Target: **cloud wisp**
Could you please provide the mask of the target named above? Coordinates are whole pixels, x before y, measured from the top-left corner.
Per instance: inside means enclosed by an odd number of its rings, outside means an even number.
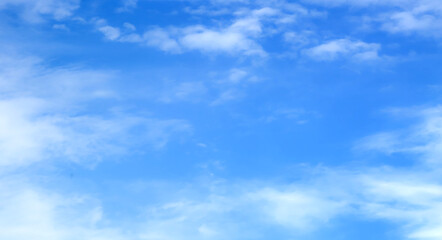
[[[88,104],[98,100],[115,99],[117,95],[108,84],[114,77],[112,72],[91,70],[78,68],[51,68],[44,65],[40,60],[33,58],[15,56],[17,57],[1,57],[2,65],[0,71],[0,84],[2,88],[0,95],[0,111],[2,116],[0,131],[0,166],[5,167],[19,167],[43,160],[65,158],[80,162],[84,159],[90,159],[85,164],[92,164],[114,154],[124,153],[132,145],[145,144],[154,148],[162,148],[175,133],[190,133],[192,129],[188,122],[178,119],[160,119],[121,112],[102,115],[88,113]],[[130,133],[136,130],[140,133],[138,138]]]
[[[23,0],[4,0],[0,2],[0,10],[9,9],[13,9],[17,6],[19,10],[20,8],[19,16],[26,21],[32,23],[38,23],[44,21],[44,17],[48,16],[53,19],[62,20],[72,16],[75,10],[79,8],[80,4],[80,0],[37,0],[33,1]]]
[[[360,41],[353,41],[346,39],[340,39],[336,40],[333,40],[306,50],[305,49],[305,53],[310,57],[317,60],[326,61],[330,61],[335,60],[341,58],[349,58],[354,59],[359,61],[376,60],[380,58],[378,53],[380,49],[380,45],[372,43],[367,43]]]
[[[275,8],[264,6],[254,9],[249,9],[235,13],[232,20],[228,23],[214,27],[202,25],[190,25],[186,27],[153,27],[142,34],[132,32],[128,32],[121,34],[119,28],[107,25],[104,21],[98,26],[98,30],[104,34],[106,39],[114,41],[140,43],[138,44],[157,48],[163,51],[176,54],[191,51],[197,51],[208,54],[217,54],[224,53],[232,55],[258,56],[263,57],[268,56],[260,43],[261,39],[280,32],[283,27],[295,23],[298,16],[302,16],[309,15],[308,11],[304,11],[299,5],[290,7],[284,8]]]

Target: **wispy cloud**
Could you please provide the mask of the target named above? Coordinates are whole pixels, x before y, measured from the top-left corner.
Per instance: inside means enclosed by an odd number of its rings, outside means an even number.
[[[4,239],[21,240],[32,238],[38,239],[59,240],[64,240],[76,238],[91,239],[99,239],[122,240],[126,238],[121,230],[112,227],[100,226],[102,222],[102,212],[101,207],[96,200],[85,196],[73,195],[69,196],[48,191],[32,184],[27,180],[14,177],[1,176],[0,192],[0,200],[2,204],[0,207],[0,237]]]
[[[74,11],[79,8],[80,0],[37,0],[33,1],[23,0],[4,0],[0,2],[0,10],[18,7],[20,16],[25,20],[29,22],[35,23],[43,21],[45,16],[49,16],[54,19],[60,20],[72,16]]]
[[[358,142],[357,149],[374,150],[390,154],[397,153],[409,153],[416,154],[421,156],[420,160],[430,164],[435,164],[439,165],[441,161],[440,157],[442,142],[441,134],[442,130],[441,126],[442,122],[442,111],[440,106],[430,108],[412,109],[406,110],[408,109],[395,110],[396,114],[401,114],[404,116],[412,117],[419,120],[419,123],[407,129],[401,129],[383,132],[378,133],[367,137]]]
[[[196,193],[198,197],[192,196],[182,196],[180,200],[170,202],[148,209],[146,216],[147,220],[144,225],[141,236],[145,239],[176,239],[180,240],[195,239],[240,239],[265,238],[271,236],[267,232],[260,230],[262,226],[273,224],[285,228],[287,232],[302,233],[313,231],[336,216],[345,205],[326,196],[295,186],[286,186],[279,189],[271,186],[265,187],[247,184],[227,186],[217,184],[213,187],[220,190],[212,190],[207,196]],[[220,189],[229,189],[233,191],[224,192]]]
[[[117,12],[127,12],[132,10],[136,8],[138,3],[138,0],[121,0],[121,7],[117,8]]]
[[[321,170],[312,169],[310,178],[290,183],[248,182],[215,181],[202,183],[196,182],[190,187],[178,188],[172,183],[160,185],[161,191],[155,190],[156,194],[162,192],[168,195],[168,201],[144,206],[141,214],[135,220],[107,219],[108,214],[99,204],[100,200],[83,195],[73,194],[68,195],[42,189],[16,178],[2,177],[0,200],[2,201],[0,223],[1,227],[0,236],[20,240],[30,236],[40,236],[49,239],[70,239],[74,236],[93,237],[111,239],[173,239],[177,240],[198,239],[246,239],[265,238],[273,236],[274,232],[268,230],[269,226],[278,227],[280,233],[286,236],[298,236],[316,232],[327,226],[331,226],[342,217],[354,217],[371,221],[375,220],[390,221],[398,225],[404,238],[424,240],[437,239],[441,237],[440,229],[442,221],[438,214],[442,195],[442,187],[438,182],[438,172],[410,171],[403,171],[391,169],[363,169],[356,171],[325,168]],[[124,230],[117,226],[131,226]]]
[[[330,7],[346,5],[348,6],[361,7],[373,6],[382,7],[377,13],[372,15],[369,17],[372,22],[378,24],[377,28],[392,33],[410,34],[415,33],[426,36],[437,37],[441,37],[440,32],[442,28],[442,8],[439,0],[425,0],[421,1],[403,0],[390,0],[386,1],[368,0],[362,0],[358,1],[350,0],[334,0],[330,1],[320,0],[305,0],[304,2],[319,4]]]
[[[100,99],[112,99],[116,96],[108,84],[113,78],[111,72],[91,70],[79,68],[54,68],[46,67],[41,61],[34,58],[8,57],[1,57],[0,82],[2,89],[0,96],[0,165],[13,168],[27,165],[44,160],[64,158],[83,163],[87,165],[93,164],[107,156],[123,153],[131,147],[143,145],[161,149],[175,133],[191,133],[191,125],[185,121],[177,119],[160,119],[134,114],[127,114],[123,112],[111,112],[105,115],[87,114],[87,103]],[[137,129],[138,135],[133,135],[134,129]],[[85,163],[82,159],[89,159]]]
[[[216,29],[210,29],[203,26],[193,26],[180,29],[170,28],[172,29],[155,28],[145,32],[142,36],[133,33],[120,36],[120,32],[118,28],[112,27],[107,25],[99,28],[108,40],[117,40],[123,42],[135,42],[144,45],[158,48],[163,51],[173,53],[181,53],[185,51],[189,51],[196,50],[205,53],[223,53],[234,54],[257,55],[265,56],[265,53],[260,46],[248,34],[236,28]]]
[[[203,82],[183,82],[179,83],[174,82],[166,84],[165,90],[160,93],[159,100],[163,102],[169,103],[179,101],[197,101],[201,99],[207,93],[208,89]]]
[[[145,239],[177,239],[181,240],[194,239],[246,239],[255,237],[266,238],[275,232],[265,230],[270,226],[276,226],[288,236],[306,235],[321,230],[338,222],[341,217],[349,217],[367,221],[389,221],[397,225],[401,236],[405,239],[427,240],[440,238],[440,230],[442,219],[437,215],[440,208],[439,202],[442,197],[442,187],[438,182],[438,172],[412,171],[404,171],[388,168],[349,170],[326,168],[318,171],[313,168],[308,179],[284,184],[280,183],[276,184],[253,182],[231,183],[233,182],[216,183],[207,194],[200,192],[177,196],[178,200],[150,208],[146,213],[147,220],[140,235]]]
[[[215,54],[224,53],[236,55],[257,56],[265,57],[267,54],[259,42],[264,37],[276,34],[281,31],[279,28],[296,22],[297,16],[302,16],[309,15],[309,12],[298,5],[283,5],[287,8],[274,8],[266,6],[259,6],[255,9],[246,9],[237,12],[233,15],[233,19],[215,27],[202,25],[192,25],[185,27],[154,27],[142,34],[131,33],[119,35],[114,33],[119,32],[118,28],[107,25],[99,27],[107,39],[123,42],[133,42],[152,47],[156,47],[163,51],[173,53],[181,53],[191,51],[198,51],[208,54]]]
[[[362,42],[363,41],[354,41],[346,39],[340,39],[336,40],[330,41],[312,48],[306,50],[305,53],[312,58],[319,60],[329,61],[334,60],[341,58],[350,58],[363,61],[366,60],[374,60],[379,59],[379,55],[380,45],[378,44]]]

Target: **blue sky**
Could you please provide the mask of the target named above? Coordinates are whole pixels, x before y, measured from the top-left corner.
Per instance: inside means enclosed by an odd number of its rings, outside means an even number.
[[[0,238],[11,240],[256,240],[273,239],[296,240],[410,239],[423,240],[442,239],[442,107],[439,103],[442,99],[442,3],[438,0],[266,0],[177,0],[173,1],[135,0],[1,0],[0,8]]]

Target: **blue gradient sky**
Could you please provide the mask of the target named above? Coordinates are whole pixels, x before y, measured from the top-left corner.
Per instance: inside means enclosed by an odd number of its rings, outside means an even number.
[[[1,0],[0,6],[0,239],[17,240],[221,240],[269,239],[300,240],[406,239],[429,240],[442,239],[442,78],[442,3],[438,0],[302,0],[298,1],[278,0],[187,0],[165,1],[143,0]]]

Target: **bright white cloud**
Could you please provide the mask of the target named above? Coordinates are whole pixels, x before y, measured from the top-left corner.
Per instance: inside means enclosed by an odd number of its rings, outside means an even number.
[[[107,40],[109,40],[113,41],[118,39],[121,35],[121,31],[119,28],[108,25],[107,21],[103,19],[95,19],[92,21],[95,25],[97,30],[102,33]]]
[[[120,112],[110,114],[106,116],[79,113],[79,110],[86,110],[84,104],[99,99],[106,99],[116,97],[108,85],[111,79],[110,72],[85,70],[78,68],[46,68],[38,59],[1,56],[0,61],[0,86],[2,86],[0,93],[0,135],[0,166],[13,168],[27,165],[44,160],[64,158],[90,165],[102,159],[106,156],[123,153],[131,147],[144,145],[154,148],[161,148],[165,146],[171,137],[181,133],[191,133],[191,127],[186,121],[177,119],[159,119]],[[138,134],[136,138],[133,134],[134,128]],[[85,163],[81,159],[88,159]]]
[[[411,239],[418,239],[425,240],[440,239],[442,236],[442,219],[438,213],[442,208],[440,202],[442,198],[442,186],[436,182],[429,180],[423,180],[429,177],[423,172],[417,174],[413,173],[397,175],[393,177],[389,176],[378,176],[364,177],[362,182],[364,186],[363,199],[364,203],[361,206],[362,211],[370,218],[386,219],[402,225],[406,236]]]
[[[205,53],[223,53],[234,54],[257,55],[265,55],[264,51],[261,48],[248,34],[237,29],[239,27],[216,30],[206,28],[202,26],[194,26],[181,29],[168,29],[156,28],[145,32],[142,36],[135,34],[129,34],[121,37],[118,40],[124,42],[137,42],[152,47],[156,47],[163,51],[173,53],[178,53],[195,50]],[[111,40],[117,40],[117,35],[113,33],[114,38],[106,37]]]
[[[62,142],[64,137],[60,129],[53,123],[57,120],[50,117],[40,117],[34,116],[40,113],[45,107],[45,103],[41,100],[37,99],[14,99],[12,100],[0,101],[0,112],[2,116],[0,120],[0,166],[2,167],[14,165],[18,166],[28,164],[33,162],[39,160],[47,149],[53,147],[55,143]]]
[[[212,53],[222,52],[231,53],[243,53],[246,55],[265,55],[264,51],[261,48],[255,41],[251,39],[243,32],[232,29],[228,29],[219,31],[210,30],[202,27],[193,27],[185,30],[185,34],[180,39],[180,43],[186,48],[190,50],[199,50],[203,52]]]
[[[253,195],[258,201],[263,201],[256,207],[263,210],[265,214],[269,217],[271,222],[274,222],[290,229],[295,229],[303,232],[310,231],[317,228],[318,225],[323,225],[333,218],[340,214],[345,213],[346,203],[327,198],[328,196],[306,191],[298,190],[279,191],[275,189],[270,188],[261,190]]]
[[[422,109],[396,109],[390,112],[402,116],[418,118],[419,122],[407,129],[400,129],[395,131],[379,133],[365,138],[358,143],[357,148],[367,150],[380,151],[389,154],[399,153],[404,154],[411,154],[416,160],[415,164],[420,166],[405,172],[391,170],[383,173],[363,174],[359,177],[362,190],[359,201],[365,202],[360,206],[368,217],[389,220],[402,225],[406,236],[411,239],[428,240],[440,239],[442,235],[442,219],[439,213],[442,208],[441,202],[442,198],[442,186],[440,182],[440,168],[442,144],[442,127],[441,107]]]
[[[85,196],[67,196],[44,190],[21,179],[1,176],[0,193],[0,200],[2,203],[0,207],[0,238],[14,240],[36,239],[55,240],[88,239],[105,240],[119,240],[128,239],[124,235],[121,230],[107,227],[100,227],[102,220],[102,211],[100,205],[94,200]]]
[[[211,27],[199,25],[195,25],[179,28],[170,27],[166,28],[155,27],[141,35],[133,33],[119,35],[120,29],[103,24],[98,28],[105,35],[107,39],[125,42],[131,42],[138,43],[152,47],[156,47],[165,52],[178,53],[189,51],[199,51],[204,53],[213,54],[225,53],[230,54],[238,54],[250,56],[267,56],[259,42],[261,38],[281,32],[280,28],[296,21],[297,16],[309,15],[309,12],[298,5],[287,5],[287,8],[280,9],[269,7],[263,7],[252,10],[246,9],[235,13],[234,19],[228,24],[223,24],[218,27]]]
[[[120,36],[120,30],[117,28],[109,26],[102,26],[104,27],[99,27],[98,30],[103,33],[106,38],[110,40],[115,40],[119,38]]]
[[[340,58],[352,58],[358,60],[375,60],[379,58],[378,52],[380,49],[380,45],[372,43],[367,43],[360,41],[354,41],[346,39],[338,39],[317,46],[306,50],[305,53],[312,58],[319,60],[323,60],[327,61],[334,60]]]
[[[14,99],[10,100],[0,101],[0,114],[4,117],[0,118],[0,167],[14,167],[25,166],[37,161],[61,158],[69,159],[87,165],[92,165],[106,157],[123,153],[132,147],[145,145],[160,149],[165,146],[171,137],[178,133],[191,133],[191,126],[183,120],[163,120],[133,116],[113,116],[109,118],[85,115],[75,116],[61,112],[43,100],[39,99]],[[136,139],[130,134],[137,128]]]

